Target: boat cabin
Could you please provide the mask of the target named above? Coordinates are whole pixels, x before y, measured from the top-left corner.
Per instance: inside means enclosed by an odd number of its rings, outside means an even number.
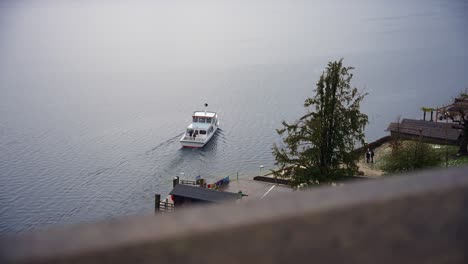
[[[212,137],[215,133],[218,128],[219,123],[218,119],[218,115],[214,112],[202,111],[194,111],[192,117],[192,121],[186,130],[180,141],[183,147],[203,147]]]
[[[186,132],[189,137],[205,136],[208,134],[212,133],[214,129],[213,125],[215,125],[217,121],[217,118],[216,113],[210,112],[194,112],[193,116],[192,117],[192,122],[188,127]]]
[[[214,127],[210,124],[197,123],[193,123],[189,125],[187,129],[187,135],[191,136],[189,137],[205,136],[208,134],[212,133],[214,131]]]
[[[210,112],[194,112],[192,122],[194,123],[211,124],[215,124],[217,120],[216,119],[216,113]]]

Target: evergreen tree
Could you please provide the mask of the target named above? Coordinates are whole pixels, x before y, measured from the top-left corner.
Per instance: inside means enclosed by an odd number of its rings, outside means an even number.
[[[359,155],[353,152],[356,141],[364,144],[364,129],[368,121],[368,116],[360,112],[360,104],[366,95],[361,93],[350,85],[353,74],[351,73],[352,67],[344,67],[341,59],[340,61],[330,62],[316,85],[315,96],[305,100],[304,107],[308,108],[308,113],[292,124],[282,121],[283,128],[276,131],[282,136],[283,146],[273,145],[273,154],[279,167],[278,171],[274,172],[275,176],[288,178],[292,179],[294,185],[302,183],[319,183],[335,181],[353,175],[357,172],[356,161]]]

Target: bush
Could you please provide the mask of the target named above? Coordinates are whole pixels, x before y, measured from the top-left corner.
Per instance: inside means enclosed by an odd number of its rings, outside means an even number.
[[[436,150],[429,144],[424,143],[420,141],[409,141],[403,142],[399,141],[395,141],[390,144],[392,149],[390,153],[382,157],[382,169],[387,172],[402,172],[415,170],[424,168],[437,166],[442,160],[441,152]]]

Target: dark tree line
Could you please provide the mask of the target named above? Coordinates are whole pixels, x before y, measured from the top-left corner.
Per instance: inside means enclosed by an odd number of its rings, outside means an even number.
[[[463,93],[457,98],[455,98],[453,105],[448,109],[449,113],[449,118],[455,123],[454,128],[459,129],[462,131],[459,148],[459,153],[463,155],[468,155],[468,98],[468,94]]]

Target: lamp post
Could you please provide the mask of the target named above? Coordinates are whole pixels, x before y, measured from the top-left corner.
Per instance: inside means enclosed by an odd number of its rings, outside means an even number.
[[[368,145],[368,141],[366,140],[364,140],[364,149],[363,147],[364,151],[364,157],[366,160],[367,163],[367,157],[366,159]]]
[[[446,169],[448,166],[448,147],[447,143],[448,131],[447,132],[448,125],[448,121],[449,113],[447,110],[444,114],[444,117],[446,121],[445,134],[445,161]]]

